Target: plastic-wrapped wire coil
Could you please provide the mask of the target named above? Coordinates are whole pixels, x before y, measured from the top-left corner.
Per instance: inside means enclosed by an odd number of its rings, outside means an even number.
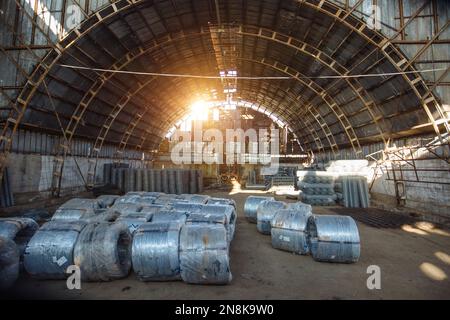
[[[306,255],[309,251],[306,229],[308,219],[311,215],[311,212],[292,209],[282,209],[278,210],[271,222],[271,233],[272,245],[274,248]]]
[[[141,210],[139,211],[142,213],[151,213],[153,214],[159,212],[159,211],[167,209],[167,206],[166,206],[162,204],[150,204],[152,205],[147,205],[143,206]]]
[[[183,281],[195,284],[228,284],[232,279],[232,275],[230,269],[230,262],[226,230],[224,226],[220,224],[187,224],[182,227],[180,235],[180,270]]]
[[[246,200],[244,206],[244,214],[246,218],[249,222],[256,223],[257,221],[257,208],[260,203],[267,200],[272,201],[276,200],[272,197],[254,196],[248,196]]]
[[[130,213],[122,215],[115,221],[122,223],[123,223],[127,225],[130,232],[132,235],[139,227],[139,226],[150,221],[151,221],[153,214],[151,213],[135,212],[137,213]]]
[[[152,223],[169,222],[178,222],[184,224],[186,220],[187,216],[187,213],[183,211],[169,210],[162,210],[152,215],[154,216],[152,218]]]
[[[161,187],[163,192],[165,193],[169,193],[169,183],[168,178],[169,180],[168,174],[168,170],[161,170]]]
[[[311,215],[312,213],[312,209],[311,205],[298,201],[299,202],[287,203],[287,209],[291,209],[299,211],[307,215]]]
[[[236,209],[236,204],[234,200],[233,199],[219,198],[209,198],[207,201],[207,205],[231,205],[235,207]]]
[[[206,204],[208,200],[210,197],[206,195],[188,194],[181,194],[182,197],[190,203],[202,204]]]
[[[0,236],[0,292],[9,288],[14,284],[17,279],[19,275],[19,260],[20,255],[19,250],[16,244],[10,239]]]
[[[63,279],[67,276],[65,272],[67,267],[74,264],[73,253],[74,248],[80,233],[86,225],[86,222],[80,221],[50,221],[42,226],[33,236],[26,247],[24,255],[24,263],[25,269],[32,277],[43,279]]]
[[[118,203],[116,202],[110,209],[109,207],[109,211],[114,212],[116,212],[121,215],[123,214],[130,213],[139,212],[142,210],[143,206],[139,204],[131,203]]]
[[[132,261],[133,269],[137,276],[142,281],[157,281],[180,280],[179,241],[180,231],[182,224],[178,222],[174,222],[166,223],[163,222],[159,223],[150,223],[142,224],[135,233],[133,237],[132,254]]]
[[[114,203],[119,197],[118,195],[101,195],[96,198],[99,208],[107,208],[111,207]]]
[[[351,217],[347,216],[321,215],[313,215],[309,217],[307,226],[308,236],[308,243],[312,255],[315,260],[320,261],[348,263],[358,262],[360,254],[360,239],[358,229],[356,223]]]
[[[6,238],[15,242],[19,250],[21,263],[23,263],[23,255],[25,251],[26,246],[39,227],[37,223],[33,219],[17,217],[18,218],[0,218],[0,237]]]
[[[215,214],[224,214],[226,217],[226,224],[225,224],[229,241],[231,241],[234,237],[236,222],[236,212],[235,207],[234,207],[230,205],[224,205],[219,204],[215,205],[207,205],[202,208],[200,212],[200,214],[206,215]]]
[[[188,212],[189,213],[198,212],[202,210],[202,209],[205,205],[202,204],[192,203],[177,202],[177,203],[172,204],[172,208],[175,210]]]
[[[257,212],[257,229],[260,233],[268,235],[272,234],[271,233],[271,222],[276,212],[281,209],[284,209],[286,205],[284,202],[279,201],[265,200],[258,205]]]
[[[131,256],[132,236],[125,224],[121,223],[100,223],[96,224],[89,224],[83,229],[75,246],[74,251],[74,261],[76,265],[80,267],[82,280],[85,281],[109,281],[126,277],[129,273],[131,266]]]
[[[73,198],[62,205],[56,210],[51,220],[55,221],[56,220],[80,220],[80,219],[95,215],[95,210],[99,208],[98,204],[96,199],[87,199]]]

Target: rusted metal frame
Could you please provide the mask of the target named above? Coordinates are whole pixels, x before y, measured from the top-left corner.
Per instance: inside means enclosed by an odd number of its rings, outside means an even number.
[[[269,30],[263,31],[263,28],[258,28],[259,31],[257,35],[262,38],[280,43],[295,49],[305,54],[313,57],[318,61],[332,70],[336,73],[343,76],[347,74],[348,70],[333,59],[318,49],[289,36],[282,35],[277,32]],[[365,90],[358,80],[345,78],[345,80],[349,86],[355,93],[356,96],[361,100],[377,127],[381,138],[385,143],[385,135],[378,123],[381,117],[374,114],[372,108],[378,107],[371,97]],[[240,33],[247,35],[256,35],[255,33],[245,32],[240,26]],[[292,42],[299,43],[299,45],[292,44],[294,43]],[[271,33],[271,37],[267,35]],[[328,91],[328,87],[324,89]],[[316,54],[313,52],[319,52]]]
[[[399,16],[400,29],[401,39],[404,40],[405,38],[405,32],[403,28],[405,22],[404,21],[403,3],[403,0],[398,0]]]
[[[364,1],[365,0],[358,0],[350,9],[349,11],[347,8],[345,15],[343,16],[343,20],[344,19],[351,15]]]
[[[435,120],[432,113],[436,112],[442,119],[445,119],[442,109],[432,93],[429,90],[419,72],[410,66],[411,71],[417,71],[414,76],[402,74],[403,78],[410,84],[419,100],[422,101],[422,105],[428,116],[433,124],[436,134],[441,138],[441,133]],[[381,39],[379,42],[374,41],[374,37],[370,37],[363,32],[367,28],[364,22],[354,17],[353,19],[357,20],[359,26],[358,28],[345,19],[338,17],[344,24],[358,32],[363,37],[380,48],[382,52],[389,60],[396,69],[401,72],[409,69],[402,67],[408,60],[403,56],[399,50],[380,34],[372,30],[368,33],[372,33],[376,35]],[[416,12],[405,24],[403,30],[419,13]],[[321,7],[318,10],[327,14],[334,16],[333,12],[329,12]],[[447,121],[443,123],[447,133],[450,132],[450,127]],[[418,84],[426,93],[423,95],[419,92],[417,88]],[[312,0],[306,0],[303,3],[314,7],[316,5],[308,2]],[[423,10],[431,1],[427,1],[418,11]],[[330,2],[329,6],[333,6]],[[389,52],[386,51],[389,47]],[[412,79],[415,75],[415,79],[411,80]]]

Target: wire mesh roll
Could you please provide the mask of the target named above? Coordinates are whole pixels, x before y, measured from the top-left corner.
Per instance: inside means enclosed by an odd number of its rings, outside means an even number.
[[[178,222],[183,224],[186,222],[187,214],[187,213],[183,211],[169,210],[162,210],[152,215],[154,216],[152,218],[152,223],[169,222]]]
[[[260,203],[267,200],[272,201],[276,200],[272,197],[254,196],[248,196],[246,200],[244,206],[244,214],[246,218],[249,222],[256,223],[257,221],[257,208]]]
[[[117,186],[117,183],[118,169],[114,167],[111,170],[111,183],[113,186]]]
[[[125,186],[124,192],[126,193],[131,191],[135,191],[135,183],[136,175],[135,171],[137,171],[133,168],[129,168],[127,169],[126,169],[124,177],[125,183],[124,182]]]
[[[101,223],[97,224],[89,224],[83,229],[75,246],[74,251],[74,261],[76,265],[80,267],[82,280],[85,281],[109,281],[126,277],[129,273],[131,266],[131,256],[132,236],[125,224],[119,223]]]
[[[140,281],[157,281],[180,280],[179,243],[180,232],[182,224],[178,222],[174,222],[166,223],[163,222],[159,223],[150,223],[142,224],[135,233],[133,238],[132,257],[132,261],[133,269]]]
[[[125,192],[125,172],[129,169],[124,168],[121,168],[117,169],[117,186],[120,191]]]
[[[168,169],[167,172],[168,190],[169,193],[172,194],[176,194],[176,171],[172,169]]]
[[[346,263],[352,263],[358,261],[360,254],[360,239],[358,229],[356,223],[351,217],[347,216],[321,215],[313,215],[309,217],[307,226],[308,236],[308,243],[312,255],[315,260],[320,261]]]
[[[212,197],[207,200],[207,205],[231,205],[236,208],[236,204],[234,200],[233,199],[219,198],[214,198]]]
[[[143,169],[139,169],[141,168],[135,170],[135,181],[134,190],[139,191],[143,191],[143,186],[142,188],[143,182]]]
[[[189,173],[189,192],[190,194],[194,194],[198,192],[198,185],[197,170],[190,170]]]
[[[67,276],[65,272],[67,267],[74,264],[73,255],[73,250],[77,241],[79,234],[86,225],[86,222],[80,221],[50,221],[42,226],[33,236],[26,247],[24,255],[24,262],[25,270],[33,277],[41,279],[63,279]]]
[[[154,191],[159,192],[163,192],[162,181],[162,175],[161,170],[153,170],[154,180]]]
[[[112,206],[119,197],[118,195],[101,195],[96,198],[99,208],[108,208]]]
[[[122,223],[126,224],[131,234],[133,234],[139,227],[139,226],[148,222],[151,221],[153,214],[151,213],[135,212],[137,213],[130,213],[122,215],[116,220],[118,223]]]
[[[228,284],[232,279],[232,275],[230,269],[230,263],[226,230],[224,226],[220,224],[187,224],[182,227],[180,235],[180,273],[184,282],[196,284]]]
[[[167,170],[161,170],[161,184],[162,192],[167,193],[169,193],[169,183],[168,179],[169,179]]]
[[[154,173],[152,169],[147,169],[145,173],[144,181],[147,180],[147,188],[144,187],[144,190],[150,192],[154,192],[155,190],[155,186]]]
[[[203,216],[222,214],[226,216],[226,222],[225,226],[227,230],[227,235],[230,242],[234,237],[236,221],[236,211],[234,207],[230,205],[224,205],[218,204],[216,205],[209,205],[203,206],[203,207],[200,212],[200,214],[205,215]]]
[[[282,209],[277,211],[271,222],[271,232],[272,246],[275,248],[300,254],[307,254],[309,251],[306,228],[308,219],[311,215],[311,211],[303,211],[292,209]]]
[[[284,202],[278,201],[265,200],[258,205],[257,212],[257,229],[260,233],[268,235],[272,234],[271,233],[271,222],[276,212],[281,209],[284,209],[286,205]]]
[[[146,192],[150,191],[149,178],[148,170],[149,172],[149,170],[145,168],[146,169],[142,169],[142,190]]]
[[[184,182],[183,180],[184,170],[176,170],[175,173],[175,178],[176,182],[175,184],[176,188],[175,193],[179,195],[184,193],[186,192]]]
[[[10,239],[0,236],[0,292],[4,290],[8,289],[14,284],[17,279],[19,275],[19,264],[20,254],[19,249],[14,241]]]
[[[53,221],[58,220],[79,220],[83,218],[87,218],[95,215],[95,210],[100,208],[99,207],[96,199],[88,199],[74,198],[69,200],[59,207],[55,212],[52,218]]]
[[[336,194],[330,195],[319,195],[315,194],[311,195],[312,194],[306,194],[302,193],[301,196],[301,200],[305,203],[312,205],[325,206],[334,205],[336,200],[337,200],[337,196]]]
[[[19,250],[21,265],[23,262],[23,257],[25,250],[26,246],[39,227],[37,223],[33,219],[27,218],[15,217],[17,218],[0,218],[0,236],[8,239],[14,241],[17,246]]]
[[[197,170],[197,191],[198,193],[202,193],[203,191],[203,171],[201,170]]]

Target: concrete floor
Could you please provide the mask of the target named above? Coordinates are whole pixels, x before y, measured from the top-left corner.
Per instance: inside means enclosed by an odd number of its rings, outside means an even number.
[[[431,227],[427,223],[395,229],[376,229],[358,222],[361,240],[361,258],[357,264],[336,264],[315,262],[310,256],[301,256],[273,249],[270,237],[259,234],[256,230],[256,225],[248,223],[243,217],[243,207],[246,197],[252,193],[237,193],[221,191],[210,192],[205,193],[220,197],[232,197],[238,204],[238,217],[236,236],[231,247],[231,270],[234,278],[230,285],[222,286],[207,286],[191,285],[181,282],[139,282],[132,273],[127,279],[106,283],[83,283],[81,290],[68,290],[64,281],[37,281],[23,275],[7,295],[26,298],[97,299],[450,299],[450,231]],[[371,265],[378,265],[381,269],[381,290],[369,290],[366,285],[368,276],[366,268]],[[314,213],[330,213],[331,208],[315,207]]]

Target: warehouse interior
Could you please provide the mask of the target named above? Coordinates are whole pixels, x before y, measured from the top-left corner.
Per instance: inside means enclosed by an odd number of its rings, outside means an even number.
[[[0,2],[0,291],[5,298],[72,299],[450,299],[450,57],[449,2],[445,0],[17,0]],[[70,266],[81,271],[81,288],[69,286],[73,275]]]

